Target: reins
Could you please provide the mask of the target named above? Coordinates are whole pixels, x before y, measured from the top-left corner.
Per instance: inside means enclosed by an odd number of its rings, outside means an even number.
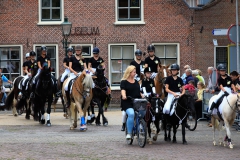
[[[233,111],[237,113],[240,113],[240,112],[237,106],[238,106],[237,102],[239,102],[240,102],[240,101],[237,97],[237,101],[235,104],[236,108],[232,107],[229,102],[226,96],[226,99],[228,103],[228,104]]]

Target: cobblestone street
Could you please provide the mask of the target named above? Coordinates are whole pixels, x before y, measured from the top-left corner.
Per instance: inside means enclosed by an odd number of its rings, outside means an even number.
[[[195,132],[187,131],[186,134],[186,138],[188,142],[188,145],[182,145],[181,139],[181,130],[178,128],[177,136],[178,144],[163,141],[163,132],[159,135],[158,140],[151,145],[147,144],[144,149],[139,147],[136,140],[134,140],[133,145],[127,145],[125,139],[125,133],[120,131],[121,125],[121,111],[113,109],[105,113],[105,114],[109,121],[109,127],[91,125],[86,132],[79,132],[79,126],[74,130],[69,130],[69,120],[64,118],[62,112],[52,112],[51,117],[52,126],[48,127],[32,120],[25,120],[24,114],[17,117],[13,117],[10,111],[0,111],[0,131],[1,135],[0,148],[0,159],[7,159],[11,160],[18,159],[22,160],[25,159],[31,160],[36,159],[55,159],[53,160],[70,159],[159,159],[170,160],[174,159],[205,160],[211,159],[226,160],[236,160],[240,159],[240,133],[233,128],[232,129],[232,142],[235,144],[233,149],[221,146],[212,146],[212,132],[211,128],[207,127],[207,121],[200,121]]]

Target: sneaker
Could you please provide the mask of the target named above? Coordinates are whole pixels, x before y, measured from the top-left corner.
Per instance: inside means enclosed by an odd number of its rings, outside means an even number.
[[[126,139],[129,140],[131,139],[131,134],[127,134]]]

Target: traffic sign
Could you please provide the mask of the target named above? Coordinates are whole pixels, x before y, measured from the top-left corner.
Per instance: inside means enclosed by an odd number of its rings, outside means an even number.
[[[228,29],[213,29],[212,32],[213,35],[227,35]]]
[[[233,44],[237,43],[237,35],[236,27],[237,29],[236,25],[231,25],[228,30],[228,31],[227,35],[229,40],[233,43],[235,43]],[[239,35],[238,36],[240,36],[240,32],[239,30]],[[240,26],[239,29],[240,31]]]

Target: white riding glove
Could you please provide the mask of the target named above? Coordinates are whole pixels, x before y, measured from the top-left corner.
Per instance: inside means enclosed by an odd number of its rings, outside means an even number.
[[[156,77],[157,73],[153,72],[152,73],[150,78],[154,79]]]
[[[152,87],[152,91],[155,95],[156,93],[155,87]]]
[[[143,93],[145,97],[148,97],[148,95],[146,91],[146,87],[142,87],[143,89]]]

